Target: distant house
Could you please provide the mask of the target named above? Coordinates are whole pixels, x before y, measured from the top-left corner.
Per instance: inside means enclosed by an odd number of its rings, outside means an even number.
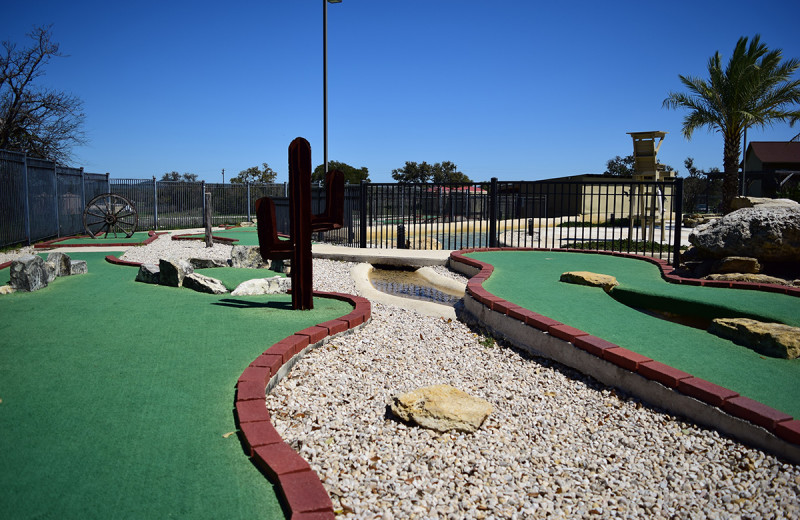
[[[746,151],[744,165],[744,179],[747,195],[773,197],[778,190],[791,184],[796,186],[800,179],[800,142],[754,142],[749,143]]]

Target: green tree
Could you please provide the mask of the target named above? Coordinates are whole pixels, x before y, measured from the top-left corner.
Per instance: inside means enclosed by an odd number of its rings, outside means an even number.
[[[713,167],[707,171],[697,168],[694,164],[694,159],[691,157],[687,157],[684,162],[688,175],[683,184],[683,195],[684,209],[688,211],[696,211],[703,199],[703,195],[708,193],[710,188],[708,174],[711,173],[719,172],[719,168]],[[706,205],[705,211],[709,210]]]
[[[406,183],[425,183],[429,182],[440,183],[451,183],[472,182],[468,176],[458,170],[457,166],[453,162],[447,161],[431,165],[426,162],[419,163],[407,161],[403,167],[392,171],[392,176],[397,182]]]
[[[4,149],[22,152],[30,156],[48,159],[64,163],[70,161],[72,147],[85,144],[86,140],[82,129],[84,121],[83,100],[68,93],[39,85],[37,80],[45,74],[45,68],[53,58],[65,56],[59,53],[59,45],[51,41],[50,27],[37,27],[28,34],[33,43],[29,48],[19,49],[12,43],[4,41],[0,50],[0,149]]]
[[[616,156],[612,159],[608,160],[606,164],[606,170],[602,175],[609,176],[632,177],[634,173],[634,158],[632,154],[625,157]]]
[[[347,183],[354,184],[359,184],[362,180],[366,182],[370,182],[369,175],[367,167],[357,168],[345,163],[336,161],[328,161],[328,167],[329,171],[338,170],[342,172]],[[324,164],[319,164],[314,170],[311,178],[312,182],[320,182],[324,181]]]
[[[232,183],[273,183],[277,177],[277,173],[269,167],[268,163],[263,163],[261,170],[257,165],[244,170],[240,171],[238,175],[229,180]]]
[[[181,174],[175,170],[171,172],[167,172],[162,175],[161,181],[169,181],[192,182],[197,182],[198,178],[197,174],[187,173]]]
[[[683,121],[683,134],[688,140],[697,128],[706,127],[722,134],[724,144],[722,210],[726,213],[731,210],[731,202],[738,192],[738,176],[741,148],[742,134],[746,128],[768,126],[778,122],[787,122],[791,124],[800,118],[800,111],[794,106],[800,103],[800,80],[791,80],[792,75],[800,68],[800,62],[793,58],[782,62],[782,53],[780,49],[770,51],[760,40],[760,35],[755,35],[748,45],[748,37],[739,38],[728,64],[723,68],[722,59],[718,50],[708,61],[708,80],[695,77],[679,75],[681,81],[689,93],[670,92],[663,103],[664,107],[673,109],[684,108],[689,110]]]

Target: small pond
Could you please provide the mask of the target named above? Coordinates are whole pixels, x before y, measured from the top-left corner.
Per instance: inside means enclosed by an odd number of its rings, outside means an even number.
[[[377,290],[392,295],[453,306],[464,297],[462,293],[434,287],[423,277],[417,273],[416,269],[392,266],[374,266],[369,276],[370,282]]]

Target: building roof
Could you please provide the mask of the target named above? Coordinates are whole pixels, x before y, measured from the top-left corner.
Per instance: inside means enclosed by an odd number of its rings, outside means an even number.
[[[747,152],[748,156],[752,153],[763,163],[800,163],[800,142],[758,142],[754,141],[749,143]]]

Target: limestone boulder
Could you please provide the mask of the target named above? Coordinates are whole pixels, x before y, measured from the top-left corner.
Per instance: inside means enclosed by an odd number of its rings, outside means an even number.
[[[73,275],[86,274],[88,273],[88,266],[86,260],[70,260],[69,269],[69,275]]]
[[[797,206],[799,202],[789,199],[777,199],[757,197],[735,197],[731,203],[731,208],[734,210],[745,208],[760,206],[782,207],[789,206]]]
[[[800,262],[800,205],[782,206],[759,205],[751,208],[745,208],[734,211],[715,221],[696,227],[689,236],[689,240],[702,256],[709,258],[720,258],[734,256],[753,257],[762,262]]]
[[[189,258],[189,262],[195,270],[199,269],[214,268],[225,267],[229,267],[229,262],[217,259]]]
[[[152,264],[142,264],[139,268],[135,281],[152,284],[160,284],[160,270],[158,265]]]
[[[493,409],[490,403],[482,399],[474,397],[449,385],[442,384],[421,388],[404,394],[393,396],[389,405],[392,413],[403,420],[420,426],[440,432],[445,432],[453,430],[471,433],[475,431],[482,425]]]
[[[732,273],[739,273],[756,274],[761,271],[761,266],[758,259],[754,258],[737,256],[723,258],[714,263],[710,272],[719,274]]]
[[[230,294],[234,296],[287,293],[291,286],[291,279],[284,277],[276,276],[271,278],[254,279],[245,281],[238,285]]]
[[[257,246],[246,246],[236,245],[232,247],[231,254],[231,266],[237,268],[266,268],[269,266],[265,263],[260,254],[260,248]]]
[[[220,280],[197,273],[191,273],[186,275],[183,281],[183,287],[200,292],[212,294],[224,294],[228,292],[228,290]]]
[[[767,323],[745,318],[715,318],[708,330],[712,333],[746,347],[766,356],[789,359],[800,357],[800,328],[777,323]]]
[[[50,276],[53,271],[51,267],[47,266],[44,260],[37,255],[33,255],[27,254],[12,262],[10,269],[10,280],[9,285],[19,291],[32,292],[43,288],[48,285]]]
[[[567,283],[597,287],[602,287],[607,294],[615,287],[619,285],[617,280],[614,276],[594,273],[585,271],[564,272],[560,277],[560,281]]]
[[[784,279],[764,274],[734,273],[724,273],[722,274],[710,274],[704,277],[707,279],[725,281],[747,282],[751,283],[774,284],[788,285],[790,282]]]
[[[55,277],[62,276],[68,276],[72,273],[70,267],[71,261],[69,256],[62,252],[50,252],[47,257],[46,262],[52,264]]]
[[[0,295],[11,294],[17,291],[16,290],[16,289],[9,285],[4,285],[0,286]]]
[[[194,270],[187,260],[181,260],[159,259],[159,284],[174,287],[181,287],[186,276],[193,273]]]

